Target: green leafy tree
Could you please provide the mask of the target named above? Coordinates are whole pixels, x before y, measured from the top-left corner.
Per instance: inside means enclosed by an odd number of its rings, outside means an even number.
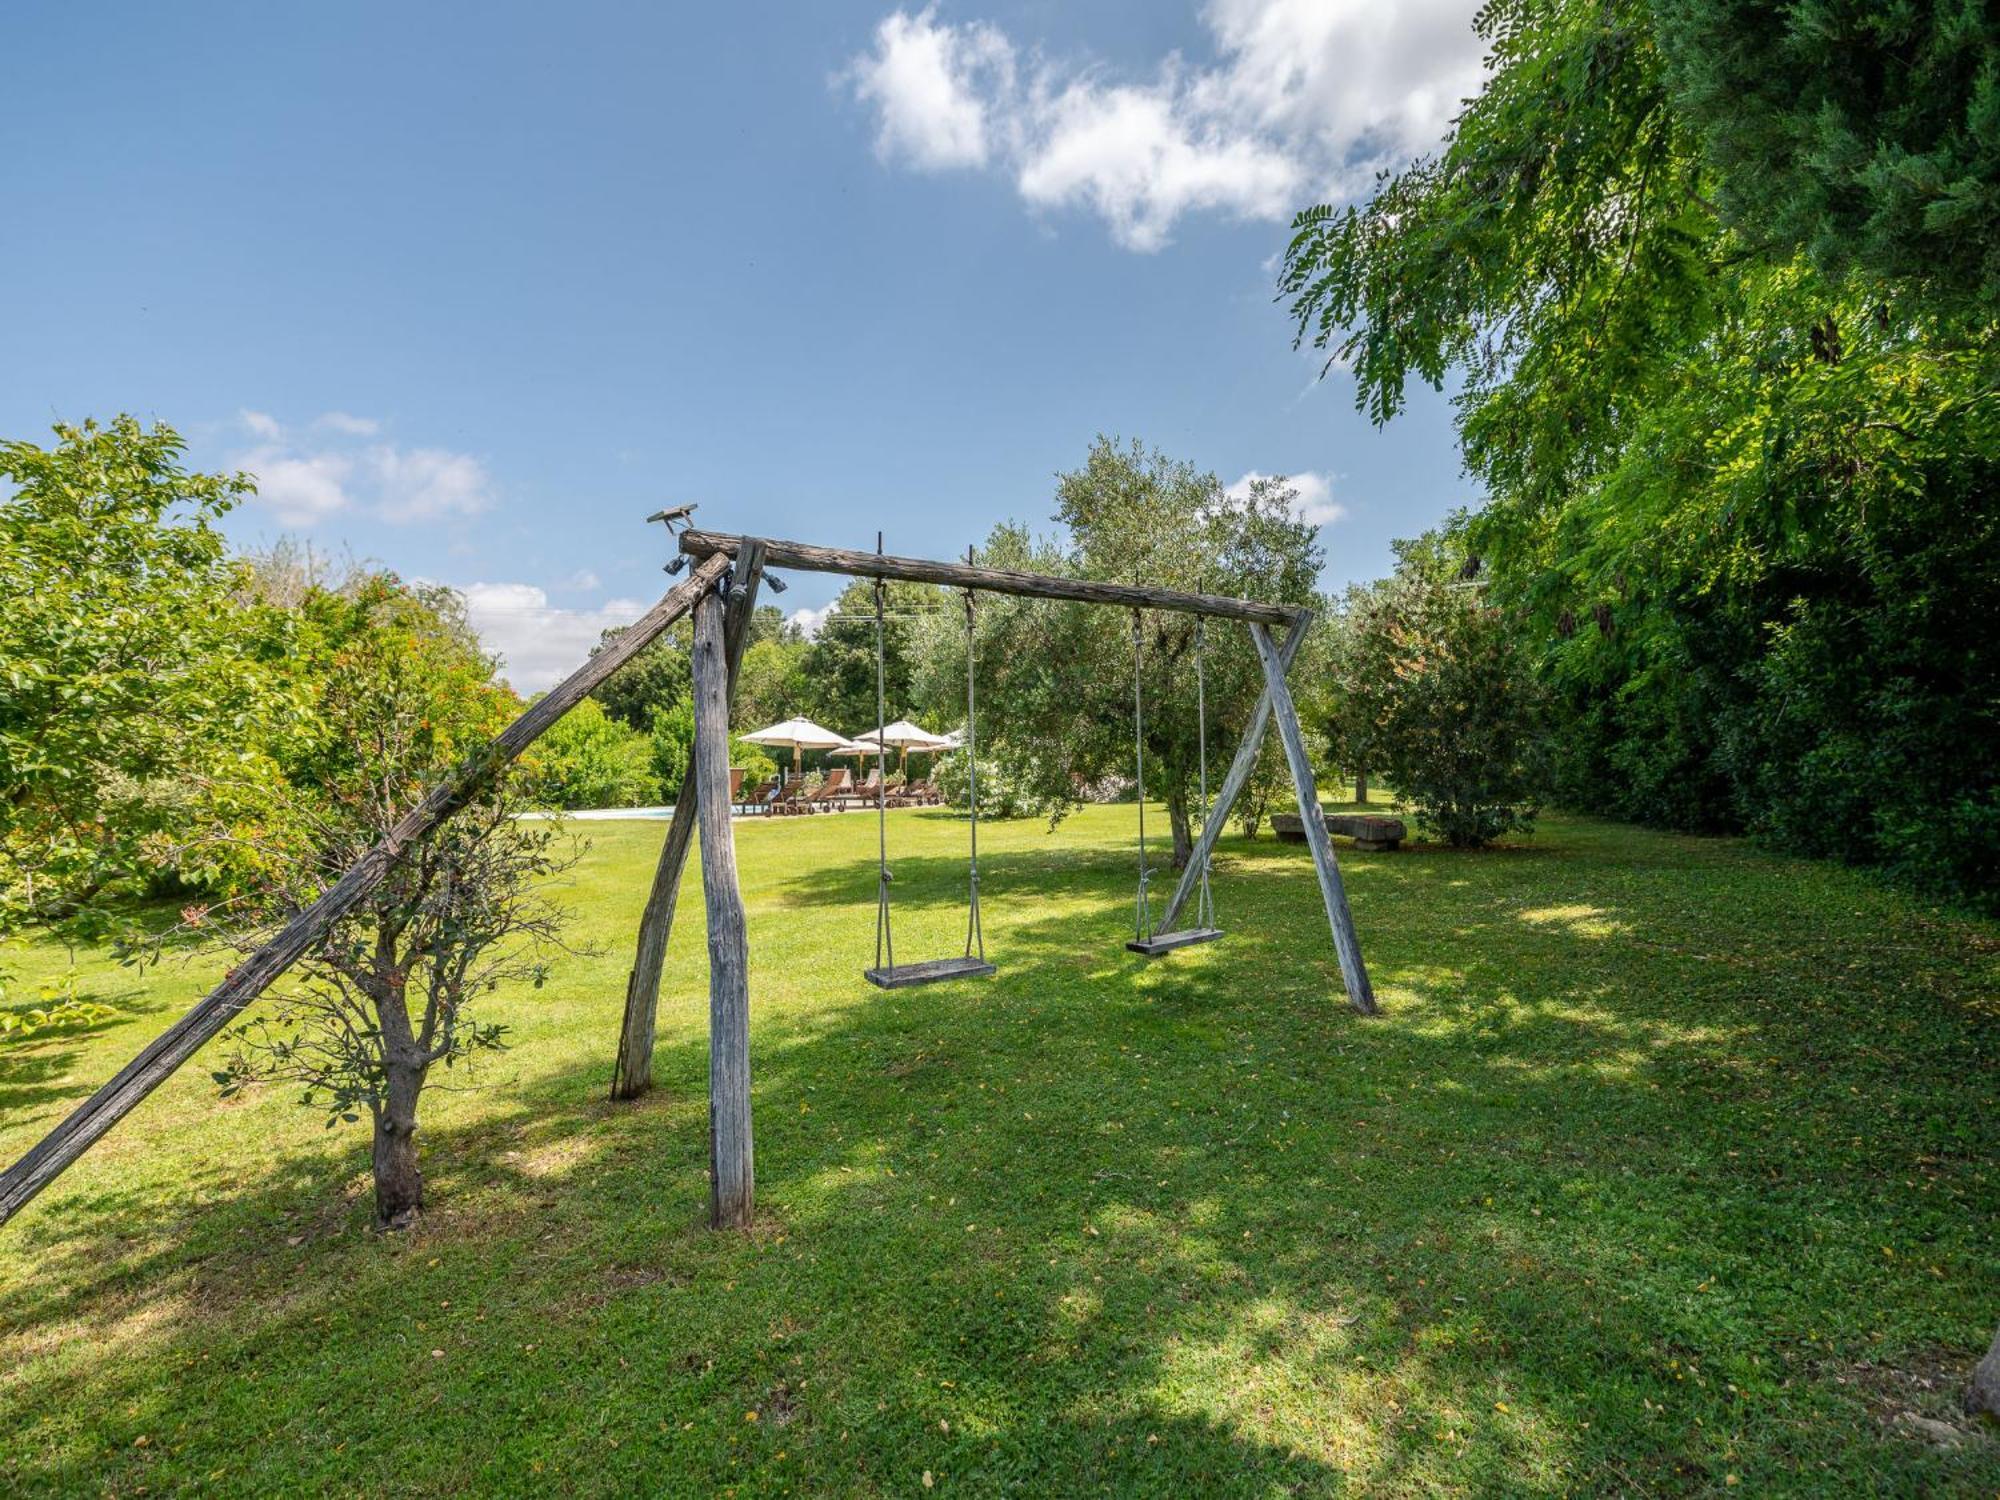
[[[873,580],[857,579],[848,584],[835,601],[834,611],[799,659],[799,676],[807,704],[802,712],[837,732],[852,735],[876,725],[878,712]],[[891,722],[914,712],[913,686],[915,671],[912,646],[920,621],[956,604],[955,597],[930,585],[890,580],[885,589],[882,659],[887,720]]]
[[[749,642],[740,665],[733,713],[736,723],[754,729],[807,713],[817,705],[810,702],[806,662],[812,647],[794,631]]]
[[[597,688],[591,696],[613,719],[638,732],[649,733],[656,714],[692,700],[690,653],[692,639],[691,628],[684,622],[670,628]],[[624,626],[605,631],[596,650],[602,649],[622,635]]]
[[[1992,494],[2000,477],[2000,339],[1963,308],[1981,297],[1980,272],[1945,254],[1928,280],[1890,280],[1876,247],[1837,278],[1787,216],[1800,180],[1748,181],[1757,168],[1719,155],[1709,120],[1683,114],[1695,35],[1634,0],[1505,0],[1480,12],[1495,67],[1440,154],[1388,179],[1367,205],[1302,213],[1282,273],[1303,338],[1352,364],[1365,409],[1392,418],[1412,377],[1438,383],[1456,369],[1464,456],[1490,496],[1468,539],[1490,566],[1488,595],[1526,635],[1555,700],[1561,795],[1584,806],[1687,828],[1748,829],[1788,847],[1884,865],[1926,889],[1984,906],[2000,900],[2000,764],[1975,749],[2000,737],[2000,657],[1975,622],[2000,606]],[[1797,53],[1768,59],[1774,78],[1801,66]],[[1761,22],[1733,35],[1745,48],[1770,31]],[[1733,53],[1718,68],[1756,66]]]
[[[1368,777],[1383,764],[1378,725],[1372,717],[1371,705],[1349,686],[1360,679],[1364,670],[1357,658],[1361,645],[1356,627],[1390,585],[1385,580],[1352,586],[1317,618],[1313,637],[1294,670],[1302,685],[1295,695],[1304,726],[1317,737],[1333,770],[1344,779],[1353,779],[1358,800],[1367,801]]]
[[[671,800],[678,797],[692,762],[694,735],[694,720],[692,700],[685,700],[670,708],[656,711],[653,718],[650,737],[650,768],[661,793]]]
[[[416,1140],[421,1096],[436,1069],[468,1068],[477,1054],[505,1045],[504,1027],[478,1020],[477,998],[504,981],[539,981],[561,935],[557,911],[536,892],[569,861],[552,825],[520,821],[520,779],[504,776],[399,861],[363,904],[303,957],[246,1022],[229,1033],[233,1048],[216,1077],[226,1094],[265,1080],[300,1086],[303,1103],[326,1112],[328,1127],[370,1116],[377,1219],[406,1225],[423,1207],[423,1179]],[[304,910],[420,801],[434,784],[514,716],[519,703],[492,680],[492,661],[468,643],[461,620],[435,606],[438,597],[379,574],[339,594],[314,591],[302,604],[293,667],[312,687],[313,709],[287,766],[287,808],[276,808],[267,823],[261,880],[237,899],[186,912],[187,934],[214,938],[247,953]]]
[[[1532,831],[1533,819],[1550,783],[1542,691],[1515,624],[1483,596],[1476,563],[1435,534],[1397,545],[1398,566],[1390,580],[1348,594],[1339,627],[1344,644],[1334,658],[1335,687],[1345,720],[1368,724],[1368,747],[1395,787],[1399,806],[1413,810],[1419,823],[1456,847],[1479,847],[1509,831]]]
[[[253,488],[247,477],[192,473],[182,467],[183,442],[171,428],[120,417],[106,424],[57,425],[52,447],[0,442],[0,476],[11,489],[0,509],[0,776],[0,923],[53,918],[90,927],[101,915],[95,896],[173,866],[189,821],[230,817],[269,770],[256,755],[256,724],[277,709],[280,684],[260,667],[256,632],[238,604],[244,571],[230,560],[215,522]]]

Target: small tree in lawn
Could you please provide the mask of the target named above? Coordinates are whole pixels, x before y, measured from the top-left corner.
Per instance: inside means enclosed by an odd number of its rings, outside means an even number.
[[[1391,579],[1348,593],[1333,653],[1334,739],[1351,746],[1355,734],[1365,734],[1367,751],[1420,823],[1456,847],[1478,847],[1509,830],[1529,831],[1549,778],[1541,694],[1515,622],[1484,602],[1476,564],[1437,533],[1397,545],[1398,565]]]
[[[420,1096],[437,1068],[453,1069],[504,1043],[506,1028],[477,1018],[477,998],[505,981],[539,982],[559,934],[556,910],[536,894],[537,886],[571,862],[549,824],[519,822],[513,815],[525,802],[511,777],[490,786],[399,862],[372,896],[294,966],[294,981],[230,1034],[236,1047],[217,1079],[228,1094],[260,1079],[303,1085],[303,1102],[326,1111],[329,1128],[367,1114],[372,1124],[376,1217],[388,1226],[410,1223],[424,1203],[417,1140]],[[492,679],[492,664],[468,643],[448,603],[379,575],[343,595],[315,593],[304,603],[298,669],[317,683],[316,715],[288,759],[289,803],[272,822],[266,878],[249,899],[213,914],[190,911],[191,922],[219,927],[232,946],[245,951],[303,910],[422,799],[430,786],[504,724],[517,705]]]

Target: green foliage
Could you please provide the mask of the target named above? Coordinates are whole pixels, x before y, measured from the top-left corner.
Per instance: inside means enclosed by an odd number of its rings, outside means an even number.
[[[238,804],[269,777],[252,732],[261,715],[276,712],[277,685],[257,665],[255,642],[235,595],[242,578],[214,524],[252,488],[246,477],[194,474],[180,466],[184,443],[172,429],[120,417],[107,424],[57,425],[52,448],[16,441],[0,443],[0,478],[13,490],[0,504],[0,812],[0,925],[29,916],[86,925],[104,916],[92,898],[151,871],[176,868],[185,833],[208,820],[228,822]]]
[[[593,745],[612,732],[647,745],[588,702],[572,713],[587,726],[541,765],[501,776],[393,865],[366,901],[300,958],[282,984],[231,1034],[233,1049],[215,1076],[226,1097],[263,1080],[297,1085],[302,1103],[324,1112],[328,1127],[371,1116],[378,1217],[398,1222],[422,1205],[414,1142],[419,1098],[434,1067],[454,1068],[504,1044],[506,1027],[477,1018],[477,998],[505,980],[542,981],[544,952],[556,939],[555,913],[537,888],[568,864],[549,824],[520,822],[521,783],[573,787],[583,773],[553,769],[602,759]],[[184,911],[184,933],[247,954],[308,908],[466,758],[480,751],[519,709],[468,630],[456,595],[375,573],[337,593],[312,588],[299,607],[292,641],[294,669],[313,691],[309,732],[298,735],[284,759],[286,807],[274,810],[262,841],[262,878],[238,900]]]
[[[115,1018],[116,1011],[81,994],[78,969],[73,964],[44,978],[36,985],[36,1003],[25,1005],[11,1004],[0,1010],[0,1041],[18,1042],[48,1032],[99,1025]],[[17,934],[3,940],[9,950],[28,947],[26,938]],[[0,970],[0,1003],[11,999],[5,972]]]
[[[1369,757],[1397,790],[1399,806],[1413,809],[1419,823],[1455,847],[1478,847],[1509,831],[1530,831],[1549,778],[1541,691],[1515,622],[1484,599],[1477,565],[1436,533],[1397,545],[1397,571],[1388,581],[1350,590],[1338,619],[1331,694],[1334,724],[1367,723]]]
[[[677,709],[656,710],[652,733],[642,733],[610,715],[595,699],[585,699],[553,725],[523,759],[533,797],[544,806],[571,810],[652,805],[661,796],[663,755],[668,769],[676,769],[675,785],[686,768],[686,749],[692,742],[692,709],[684,702],[689,738],[678,745],[681,758],[677,769],[672,763],[675,746],[671,739],[663,743],[660,727],[664,724],[670,737],[678,720]]]
[[[2000,471],[2000,340],[1967,309],[1990,297],[1991,234],[1898,208],[1876,170],[1898,152],[1929,152],[1978,177],[1991,149],[1958,61],[1934,69],[1937,98],[1918,101],[1939,37],[1967,35],[1946,6],[1880,7],[1866,67],[1834,53],[1872,27],[1853,6],[1789,6],[1784,15],[1832,27],[1818,38],[1732,5],[1671,4],[1659,34],[1640,0],[1510,0],[1481,12],[1496,68],[1441,155],[1389,180],[1366,207],[1302,213],[1283,274],[1303,338],[1354,364],[1362,404],[1380,419],[1397,411],[1407,379],[1463,371],[1459,422],[1468,464],[1490,495],[1467,540],[1489,562],[1489,598],[1518,623],[1556,700],[1560,794],[1577,804],[1685,828],[1754,830],[1787,847],[1879,864],[1929,891],[1987,906],[2000,899],[2000,762],[1974,749],[2000,738],[2000,661],[1978,621],[1997,605],[1992,496]],[[1758,165],[1809,112],[1830,132],[1870,129],[1858,93],[1873,74],[1882,149],[1871,165],[1808,152],[1774,175]],[[1734,80],[1761,70],[1803,104],[1784,120],[1750,97],[1737,101],[1770,128],[1736,136],[1720,124]],[[1818,238],[1815,202],[1858,226],[1847,260]],[[1962,140],[1945,121],[1956,98],[1975,110]],[[1931,245],[1934,275],[1899,277]],[[1838,187],[1849,167],[1882,191]]]
[[[654,711],[650,736],[650,768],[660,793],[670,800],[677,798],[691,766],[694,736],[694,718],[692,700],[688,698],[670,708]]]
[[[747,790],[775,778],[778,772],[778,764],[762,747],[732,736],[730,742],[730,766],[745,770],[744,785]]]
[[[650,731],[656,714],[692,699],[690,657],[691,627],[685,620],[670,628],[595,690],[591,696],[614,720],[643,733]],[[603,650],[623,633],[623,627],[605,631],[597,649]]]
[[[1276,732],[1268,732],[1249,776],[1238,795],[1232,811],[1232,818],[1240,834],[1248,839],[1258,836],[1268,815],[1274,811],[1295,809],[1291,776],[1282,745]],[[1211,798],[1219,791],[1218,767],[1211,766]]]
[[[811,706],[806,665],[811,646],[794,633],[771,636],[748,643],[739,670],[733,712],[735,723],[754,729],[809,713]],[[835,726],[845,733],[860,726]],[[872,705],[868,722],[874,722]]]
[[[797,679],[808,705],[802,712],[839,733],[854,735],[876,726],[878,713],[874,583],[870,580],[852,580],[837,598],[834,612],[798,658]],[[929,616],[956,607],[956,597],[929,585],[890,580],[885,589],[883,640],[883,681],[887,723],[912,713],[915,670],[912,648],[919,625]],[[739,709],[739,720],[750,723],[747,710]],[[760,717],[751,727],[773,719]],[[760,679],[767,670],[760,664]]]
[[[1032,767],[1023,766],[1018,760],[981,753],[978,763],[979,818],[1011,819],[1047,815],[1053,810],[1036,791],[1038,779]],[[939,754],[930,779],[952,807],[969,811],[971,791],[971,759],[964,749]]]
[[[521,708],[513,694],[493,681],[494,664],[466,622],[461,598],[447,587],[407,583],[391,572],[363,574],[338,591],[313,588],[294,613],[286,641],[287,669],[312,697],[309,715],[275,751],[294,800],[310,799],[315,817],[378,818],[385,804],[419,800],[435,781],[505,726]]]
[[[1725,219],[1754,243],[1801,249],[1822,272],[1837,278],[1852,269],[1937,304],[1988,318],[2000,311],[2000,14],[1985,0],[1822,0],[1652,0],[1675,109],[1699,134]]]

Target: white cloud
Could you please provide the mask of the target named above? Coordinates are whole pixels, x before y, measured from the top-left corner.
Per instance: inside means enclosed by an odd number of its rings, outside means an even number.
[[[257,501],[271,509],[279,521],[288,526],[309,526],[350,507],[352,500],[345,486],[352,464],[344,455],[329,453],[290,455],[273,445],[238,456],[234,466],[254,474],[258,484]]]
[[[477,514],[491,503],[491,483],[483,464],[470,455],[432,448],[402,450],[390,445],[379,445],[369,450],[368,461],[379,488],[377,509],[384,518],[396,522],[427,520],[455,514]]]
[[[565,581],[564,587],[571,590],[582,591],[594,590],[600,586],[601,581],[598,573],[586,568],[576,570]]]
[[[385,442],[362,447],[357,440],[376,435],[382,423],[342,412],[324,412],[303,430],[292,430],[267,413],[246,409],[239,412],[239,422],[256,442],[234,456],[233,466],[251,472],[258,480],[258,500],[284,525],[306,527],[348,510],[364,510],[396,523],[479,513],[490,506],[493,496],[492,479],[481,459],[442,448],[404,448]]]
[[[962,26],[938,25],[934,6],[913,17],[898,10],[877,26],[874,53],[854,59],[846,76],[858,97],[876,106],[878,121],[876,152],[884,162],[905,161],[924,171],[985,165],[993,146],[989,132],[988,98],[1003,101],[1014,91],[1013,48],[996,28],[977,22]]]
[[[1239,217],[1277,218],[1296,208],[1304,177],[1300,165],[1274,146],[1194,116],[1181,108],[1171,87],[1105,87],[1092,79],[1070,84],[1044,106],[1045,134],[1019,167],[1017,188],[1025,200],[1039,207],[1088,206],[1109,224],[1115,241],[1130,249],[1149,252],[1165,247],[1176,219],[1194,209],[1223,211]]]
[[[1271,476],[1252,469],[1226,488],[1225,493],[1238,501],[1247,499],[1253,486],[1260,481],[1275,479],[1293,491],[1292,508],[1298,519],[1317,528],[1343,519],[1349,513],[1345,506],[1333,499],[1331,477],[1314,471],[1303,471],[1289,475]]]
[[[786,616],[786,622],[795,627],[808,639],[816,637],[830,616],[836,612],[837,602],[831,602],[816,609],[799,607]]]
[[[877,155],[925,170],[995,167],[1007,170],[1024,200],[1040,210],[1084,206],[1106,221],[1116,242],[1140,252],[1162,249],[1178,219],[1193,211],[1278,221],[1316,198],[1351,199],[1365,192],[1375,173],[1438,145],[1462,99],[1477,90],[1482,74],[1482,45],[1472,29],[1473,0],[1213,0],[1201,14],[1214,46],[1214,65],[1194,68],[1172,53],[1147,77],[1119,78],[1086,62],[1037,59],[1023,71],[1014,42],[989,22],[940,22],[934,9],[893,12],[877,26],[872,50],[854,59],[841,78],[877,114]]]
[[[583,662],[606,629],[629,625],[649,608],[645,602],[615,598],[594,609],[567,609],[551,605],[544,589],[531,584],[512,582],[480,582],[460,587],[469,619],[485,647],[502,658],[502,673],[518,692],[533,693],[554,686]]]

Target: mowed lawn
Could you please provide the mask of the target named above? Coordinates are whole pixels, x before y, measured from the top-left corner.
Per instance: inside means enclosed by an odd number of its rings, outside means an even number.
[[[663,823],[583,824],[592,848],[563,891],[580,944],[546,989],[492,996],[515,1047],[426,1101],[430,1214],[407,1236],[370,1231],[365,1134],[336,1129],[277,1090],[222,1104],[200,1063],[175,1079],[0,1235],[0,1491],[30,1493],[648,1494],[1992,1494],[2000,1484],[2000,1441],[1911,1423],[1952,1417],[1960,1384],[2000,1318],[1999,929],[1938,913],[1834,867],[1568,817],[1503,850],[1342,856],[1383,1016],[1348,1011],[1304,850],[1228,839],[1215,878],[1226,940],[1151,963],[1129,953],[1132,807],[984,830],[986,929],[998,979],[887,994],[872,989],[875,820],[861,815],[738,825],[752,940],[758,1228],[746,1236],[705,1230],[706,972],[695,870],[670,958],[654,1096],[634,1106],[605,1099],[632,937]],[[88,988],[118,1019],[0,1050],[0,1151],[13,1158],[204,987],[201,972],[130,972],[83,953]],[[963,823],[938,812],[892,814],[899,958],[955,954],[963,936]],[[64,962],[46,947],[15,958],[29,978]]]

